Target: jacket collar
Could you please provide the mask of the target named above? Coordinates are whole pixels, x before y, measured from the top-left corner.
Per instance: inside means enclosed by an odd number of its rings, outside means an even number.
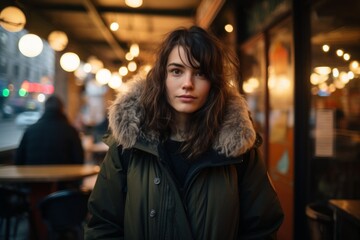
[[[139,98],[145,87],[145,80],[137,79],[128,82],[120,92],[118,96],[109,109],[109,126],[114,138],[118,145],[122,145],[124,149],[136,146],[142,148],[147,149],[155,153],[159,142],[159,133],[153,131],[145,132],[141,130],[141,125],[145,112],[140,103]],[[249,114],[248,106],[244,98],[238,92],[234,90],[231,95],[226,107],[226,112],[224,121],[216,138],[213,145],[213,150],[228,157],[236,157],[244,153],[253,146],[256,136]]]

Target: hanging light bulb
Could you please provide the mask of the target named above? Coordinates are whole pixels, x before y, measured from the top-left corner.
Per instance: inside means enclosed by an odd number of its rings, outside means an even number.
[[[108,83],[109,87],[113,89],[117,89],[121,86],[122,82],[122,78],[119,74],[119,73],[114,72],[116,73],[112,73],[111,77]]]
[[[68,43],[68,38],[65,32],[59,31],[54,31],[49,34],[48,39],[49,45],[56,51],[60,51],[64,50]]]
[[[233,32],[233,26],[230,24],[226,24],[224,27],[225,31],[229,33]]]
[[[131,55],[135,57],[138,57],[140,52],[139,45],[135,43],[131,45],[130,50]]]
[[[116,22],[112,22],[110,25],[110,30],[113,31],[117,31],[119,28],[119,24]]]
[[[133,8],[136,8],[141,6],[143,2],[142,0],[125,0],[126,5]]]
[[[76,54],[72,52],[67,52],[62,55],[60,59],[60,64],[63,69],[64,70],[68,72],[72,72],[76,70],[80,65],[80,59],[77,54]]]
[[[10,32],[16,32],[21,31],[24,27],[26,23],[26,19],[24,14],[19,8],[12,6],[11,6],[4,8],[0,13],[0,26],[4,28],[6,30]]]
[[[128,69],[131,73],[132,72],[136,71],[137,67],[137,66],[136,62],[132,61],[128,63]]]
[[[133,60],[134,57],[131,52],[128,52],[125,54],[125,58],[128,62],[129,61]]]
[[[40,37],[34,34],[24,34],[20,39],[18,45],[20,51],[24,56],[29,57],[35,57],[39,55],[42,52],[43,48],[43,43]]]
[[[106,69],[107,68],[103,68],[101,69],[97,72],[95,76],[96,80],[99,84],[104,85],[108,83],[111,77],[111,73],[110,70]]]
[[[123,66],[122,65],[119,69],[119,72],[121,76],[126,76],[128,74],[128,70],[127,67]]]

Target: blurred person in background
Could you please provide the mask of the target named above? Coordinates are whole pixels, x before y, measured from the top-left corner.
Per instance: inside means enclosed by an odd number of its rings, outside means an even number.
[[[65,115],[63,102],[61,100],[58,96],[52,95],[46,100],[44,112],[41,118],[37,122],[26,129],[16,152],[15,164],[20,165],[59,164],[84,164],[84,152],[79,134],[79,133],[70,123]]]
[[[226,51],[215,37],[199,27],[177,29],[168,35],[160,49],[154,66],[145,79],[129,82],[127,91],[119,95],[109,110],[109,125],[111,130],[107,142],[110,148],[103,162],[94,188],[89,199],[89,210],[91,217],[85,229],[85,239],[204,239],[208,240],[223,239],[276,239],[276,233],[283,220],[283,212],[278,198],[269,178],[265,165],[258,148],[261,144],[261,137],[255,132],[245,100],[231,83],[234,77],[238,78],[238,63],[236,57]]]

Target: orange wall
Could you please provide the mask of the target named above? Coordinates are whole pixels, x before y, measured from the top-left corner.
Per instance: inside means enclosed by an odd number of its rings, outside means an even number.
[[[293,219],[294,197],[294,176],[293,137],[293,128],[287,128],[286,138],[284,142],[270,143],[269,146],[269,172],[274,184],[284,211],[285,217],[283,224],[279,230],[278,235],[278,240],[293,240]]]

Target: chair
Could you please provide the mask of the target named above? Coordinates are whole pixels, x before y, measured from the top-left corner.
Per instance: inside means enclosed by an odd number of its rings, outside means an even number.
[[[334,228],[333,211],[330,207],[326,202],[314,202],[316,203],[311,203],[306,206],[306,213],[310,236],[312,240],[330,240],[334,239]]]
[[[85,222],[88,211],[87,208],[87,204],[89,193],[84,191],[76,190],[60,190],[47,196],[39,203],[39,207],[42,217],[44,221],[47,226],[49,239],[54,240],[56,239],[67,240],[83,239],[83,223]]]
[[[24,215],[29,214],[30,209],[29,204],[27,198],[27,193],[17,189],[0,186],[0,229],[3,229],[3,225],[5,222],[5,240],[10,239],[11,235],[15,240],[18,230],[19,222]],[[12,220],[16,220],[12,226]],[[11,233],[11,229],[13,225],[13,230]]]

